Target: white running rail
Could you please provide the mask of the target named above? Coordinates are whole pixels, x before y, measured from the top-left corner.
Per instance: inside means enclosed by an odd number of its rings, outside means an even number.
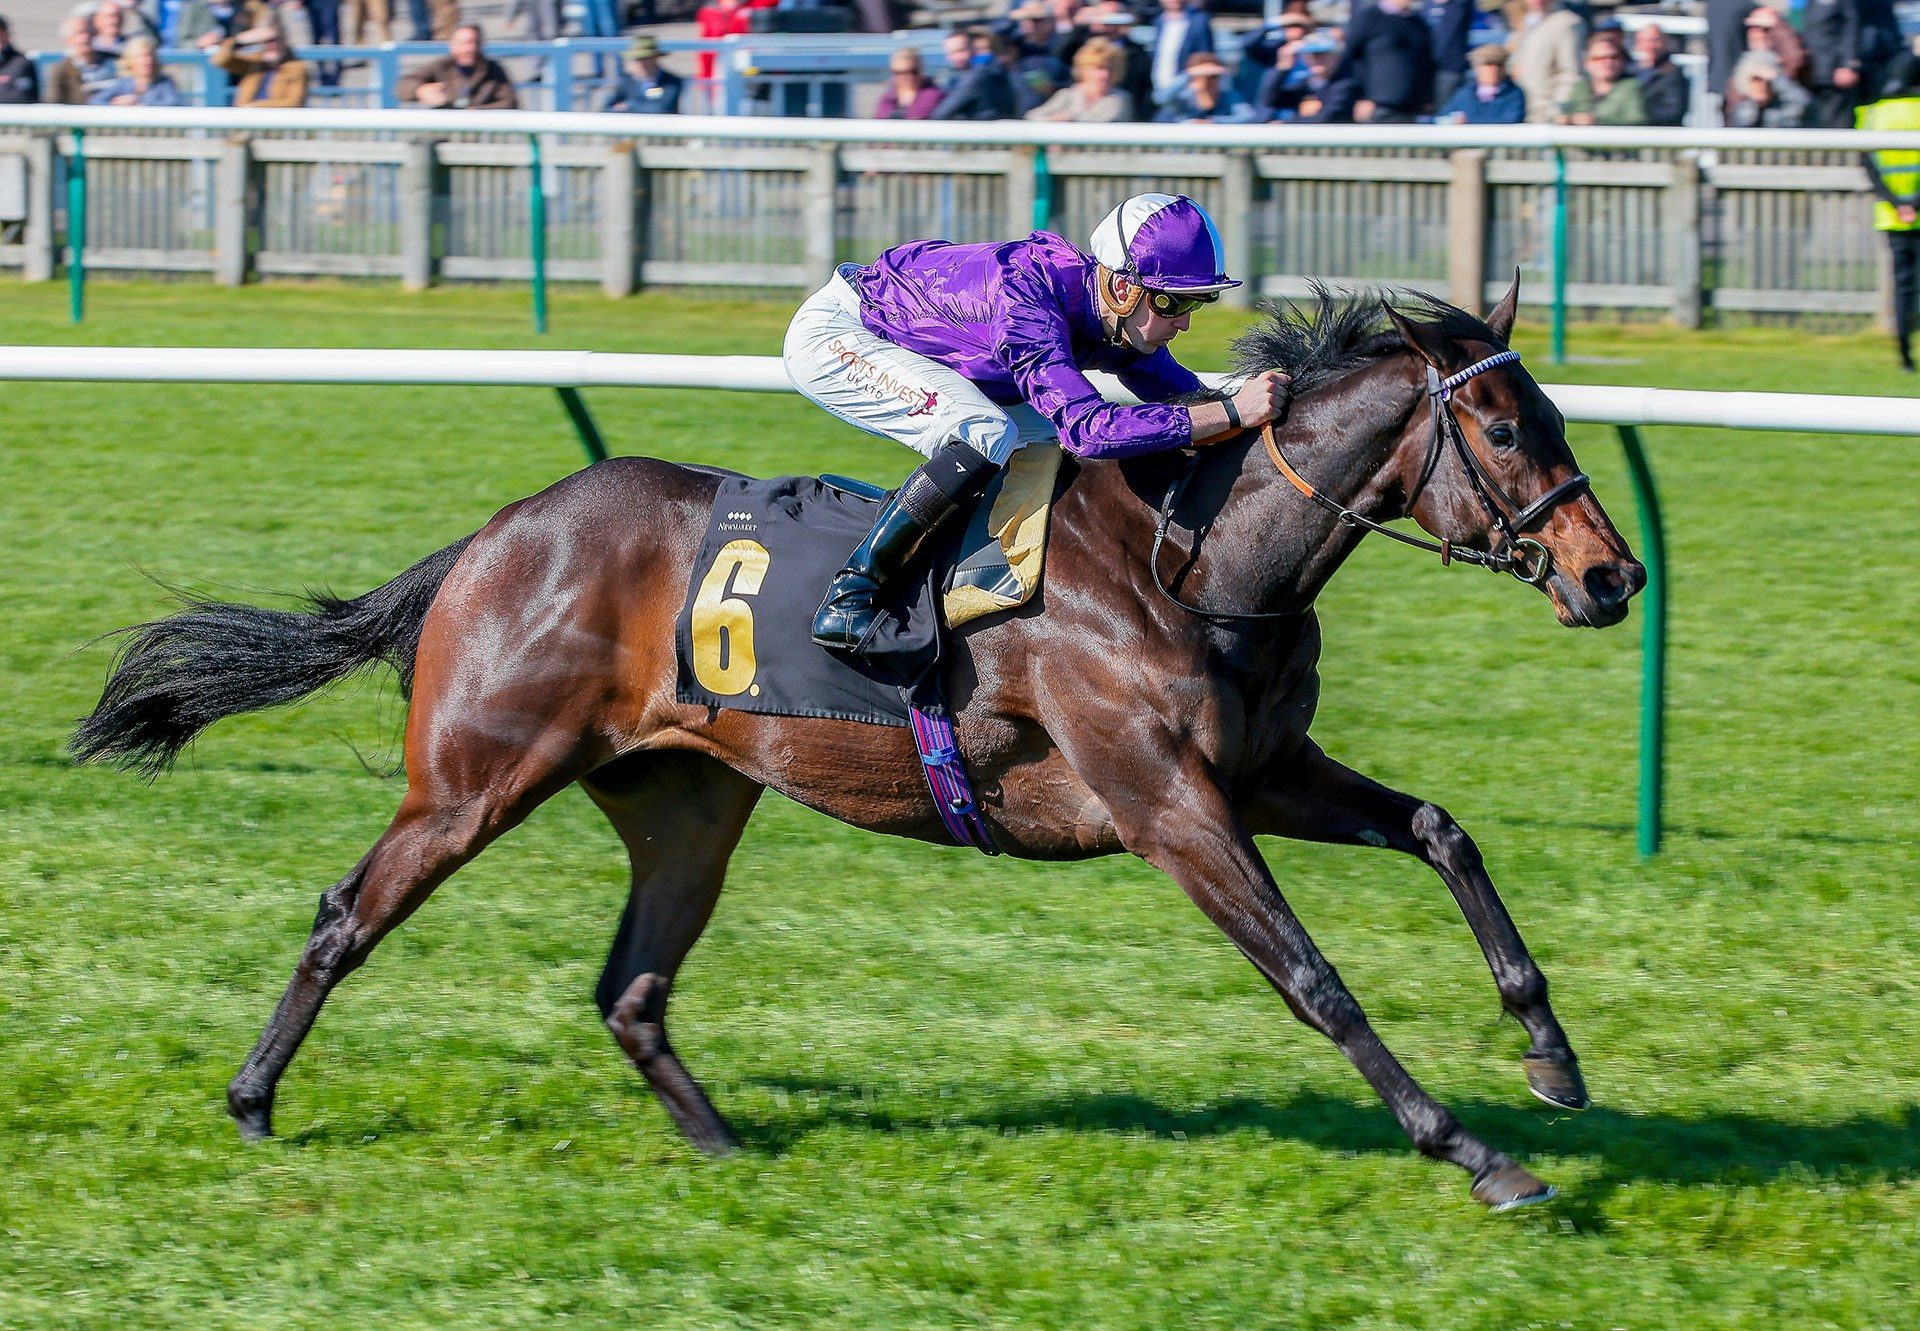
[[[0,346],[0,380],[70,382],[372,384],[568,388],[637,387],[763,392],[794,392],[777,357],[548,351],[369,349],[274,349]],[[1697,426],[1768,431],[1920,436],[1920,399],[1779,393],[1694,391],[1625,386],[1542,384],[1544,390],[1569,420],[1602,424]],[[1111,396],[1124,396],[1112,379],[1096,375]]]

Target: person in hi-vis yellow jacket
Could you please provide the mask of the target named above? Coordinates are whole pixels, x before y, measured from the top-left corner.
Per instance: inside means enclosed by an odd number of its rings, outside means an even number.
[[[1902,370],[1913,372],[1915,368],[1910,346],[1920,302],[1920,149],[1866,153],[1862,155],[1876,199],[1875,226],[1886,235],[1891,250],[1896,338]],[[1880,99],[1856,111],[1857,128],[1878,131],[1920,131],[1920,55],[1907,51],[1894,62]]]

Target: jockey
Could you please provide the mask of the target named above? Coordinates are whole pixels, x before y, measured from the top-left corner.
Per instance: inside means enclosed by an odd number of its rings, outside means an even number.
[[[798,310],[785,337],[783,361],[790,380],[803,395],[852,425],[902,442],[928,458],[883,505],[870,532],[832,583],[813,623],[813,639],[825,647],[860,648],[877,619],[874,596],[949,516],[971,504],[1019,446],[1054,435],[1068,452],[1083,458],[1110,458],[1181,448],[1262,425],[1283,415],[1288,393],[1285,375],[1257,375],[1233,396],[1174,407],[1169,401],[1206,391],[1197,376],[1176,362],[1167,348],[1197,310],[1240,282],[1225,274],[1220,235],[1200,205],[1184,197],[1149,192],[1126,199],[1095,226],[1089,254],[1048,231],[998,245],[916,241],[885,251],[870,265],[846,264]],[[1110,404],[1084,375],[1090,369],[1113,372],[1143,405]],[[1051,429],[1027,438],[1000,404],[1024,401],[1039,411]]]

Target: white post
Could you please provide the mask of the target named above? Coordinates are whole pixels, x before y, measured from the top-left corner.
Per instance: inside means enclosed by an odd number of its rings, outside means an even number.
[[[1251,232],[1255,197],[1255,174],[1252,151],[1245,149],[1230,149],[1223,154],[1221,193],[1225,224],[1222,236],[1227,275],[1239,277],[1243,285],[1224,292],[1221,298],[1224,305],[1237,308],[1252,308],[1258,288],[1258,280],[1252,269],[1253,244]]]
[[[601,221],[601,287],[606,296],[618,298],[630,295],[635,290],[637,265],[635,240],[638,206],[636,195],[636,146],[622,141],[611,148],[599,174]]]
[[[249,265],[247,244],[248,192],[252,166],[250,143],[245,135],[235,135],[222,145],[215,172],[214,255],[214,279],[220,285],[239,286],[245,282]]]
[[[56,182],[54,136],[50,133],[36,133],[29,139],[25,157],[27,199],[23,239],[25,250],[22,269],[23,280],[32,282],[49,281],[54,278],[57,256],[54,231]]]
[[[435,167],[434,146],[431,140],[411,137],[404,144],[404,153],[399,172],[399,244],[402,289],[413,291],[426,289],[432,282],[432,232]]]
[[[1487,190],[1485,176],[1486,151],[1482,149],[1457,149],[1450,154],[1452,174],[1448,192],[1448,286],[1450,303],[1477,315],[1485,306],[1485,267]]]
[[[812,146],[803,189],[802,216],[804,262],[810,286],[822,285],[831,278],[837,261],[836,224],[839,165],[837,144],[822,143]]]

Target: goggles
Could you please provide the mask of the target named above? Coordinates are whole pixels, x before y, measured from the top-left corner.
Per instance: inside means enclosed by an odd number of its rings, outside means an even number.
[[[1146,293],[1147,300],[1153,313],[1162,318],[1171,319],[1182,317],[1218,300],[1219,292],[1180,294],[1148,289]]]

